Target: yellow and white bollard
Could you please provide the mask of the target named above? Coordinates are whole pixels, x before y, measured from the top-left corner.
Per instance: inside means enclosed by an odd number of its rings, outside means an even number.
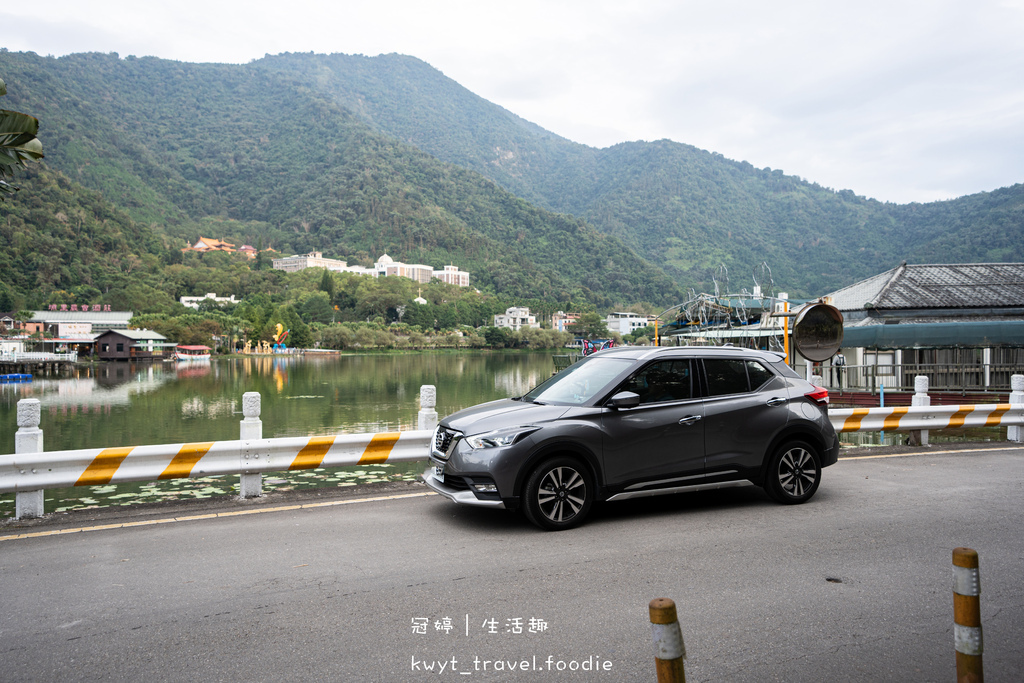
[[[684,661],[686,656],[685,649],[674,601],[667,598],[659,598],[650,601],[649,610],[655,651],[657,679],[658,683],[685,683]]]
[[[961,547],[953,550],[954,641],[956,654],[957,683],[984,683],[982,662],[983,644],[980,611],[980,584],[978,554],[975,550]]]

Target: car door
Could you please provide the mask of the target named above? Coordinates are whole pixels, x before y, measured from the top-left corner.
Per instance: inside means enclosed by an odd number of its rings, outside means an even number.
[[[704,358],[703,362],[708,394],[704,399],[706,431],[706,470],[709,476],[722,471],[741,471],[760,467],[769,442],[787,423],[789,394],[786,382],[757,360],[738,358]]]
[[[632,391],[640,397],[640,405],[629,409],[609,410],[602,418],[604,439],[603,450],[605,481],[610,486],[631,483],[658,481],[702,473],[704,468],[704,437],[703,404],[699,397],[692,360],[683,358],[657,360],[642,368],[618,387],[615,391]]]

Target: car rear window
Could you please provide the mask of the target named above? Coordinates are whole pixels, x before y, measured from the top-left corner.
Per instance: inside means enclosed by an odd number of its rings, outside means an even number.
[[[749,392],[761,387],[775,375],[759,362],[751,360],[735,359],[705,359],[704,363],[708,384],[709,395],[714,396]]]

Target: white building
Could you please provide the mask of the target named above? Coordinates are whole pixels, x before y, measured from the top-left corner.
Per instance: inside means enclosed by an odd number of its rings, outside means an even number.
[[[302,255],[295,255],[277,259],[273,259],[272,264],[273,268],[287,272],[295,272],[300,271],[306,268],[317,267],[324,268],[335,271],[344,271],[347,267],[347,262],[328,258],[324,258],[322,252],[312,252]]]
[[[397,276],[409,278],[421,284],[429,283],[433,276],[434,272],[433,267],[421,264],[407,264],[395,261],[385,253],[376,264],[377,271],[380,276]]]
[[[498,314],[494,316],[494,326],[512,329],[517,331],[524,327],[540,328],[540,324],[536,321],[536,317],[530,314],[529,308],[523,307],[509,307],[504,314]]]
[[[434,270],[432,266],[420,264],[408,264],[395,261],[385,253],[377,261],[372,268],[366,268],[358,265],[348,266],[346,261],[324,258],[321,252],[313,252],[303,255],[297,255],[273,260],[273,268],[289,272],[296,272],[307,268],[318,267],[337,272],[345,272],[376,277],[400,276],[410,279],[425,285],[435,278],[462,287],[468,287],[470,274],[453,265],[444,266],[442,270]]]
[[[219,297],[214,293],[208,293],[203,296],[197,297],[180,297],[180,303],[187,307],[198,310],[200,303],[207,300],[212,300],[219,305],[224,304],[235,304],[240,302],[232,295],[229,297]]]
[[[631,334],[652,324],[652,318],[629,312],[614,312],[609,314],[605,321],[610,332],[614,332],[623,335]]]
[[[453,265],[447,265],[441,270],[434,270],[432,275],[434,279],[438,279],[449,284],[461,287],[468,287],[470,274]]]

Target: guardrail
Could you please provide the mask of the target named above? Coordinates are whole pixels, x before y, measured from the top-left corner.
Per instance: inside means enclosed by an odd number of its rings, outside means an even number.
[[[428,456],[431,436],[437,423],[435,386],[421,386],[417,430],[398,432],[351,434],[306,437],[262,438],[261,397],[256,391],[243,394],[243,416],[238,440],[42,452],[43,433],[39,428],[41,403],[35,398],[18,401],[18,430],[15,436],[15,454],[0,456],[0,493],[16,492],[16,519],[42,516],[44,509],[43,491],[47,488],[87,486],[229,474],[240,474],[240,495],[244,498],[262,495],[262,472],[310,469],[391,462],[425,460]]]
[[[911,406],[844,409],[829,409],[829,418],[837,432],[877,431],[892,431],[911,432],[911,444],[916,445],[928,445],[928,431],[964,427],[988,427],[1007,426],[1007,440],[1017,442],[1024,442],[1024,375],[1016,374],[1011,377],[1011,390],[1008,403],[994,404],[931,406],[928,394],[929,377],[920,375],[915,378],[915,392]]]
[[[421,385],[417,430],[369,434],[341,434],[330,436],[262,438],[261,397],[256,391],[243,394],[243,416],[239,440],[43,452],[43,434],[39,428],[41,407],[38,399],[19,400],[14,455],[0,455],[0,493],[16,492],[16,519],[41,516],[44,511],[43,491],[47,488],[99,485],[230,474],[240,474],[240,497],[245,498],[262,495],[262,472],[309,469],[390,462],[425,460],[428,456],[432,432],[437,423],[435,386]],[[927,443],[927,431],[966,426],[1008,426],[1007,439],[1024,442],[1024,375],[1013,375],[1010,403],[949,406],[927,406],[927,378],[918,377],[914,407],[835,409],[829,411],[830,420],[837,432],[870,431],[909,431],[917,433],[917,443]]]
[[[48,352],[15,352],[0,352],[0,362],[10,362],[14,363],[23,362],[77,362],[77,352],[66,352],[62,353]]]
[[[1016,426],[1024,425],[1024,405],[998,404],[980,404],[976,405],[934,406],[909,406],[889,408],[829,409],[829,420],[837,432],[880,431],[915,431],[977,426],[981,427]]]

